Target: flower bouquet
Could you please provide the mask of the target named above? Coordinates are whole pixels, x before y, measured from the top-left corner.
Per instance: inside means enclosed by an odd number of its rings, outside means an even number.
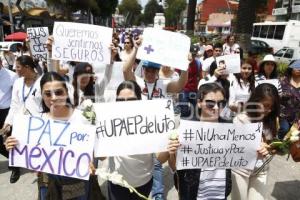
[[[276,139],[272,141],[271,145],[270,143],[271,148],[276,150],[278,153],[283,155],[287,154],[291,154],[294,160],[296,161],[294,157],[295,153],[298,154],[299,154],[298,157],[299,161],[296,162],[298,162],[300,161],[300,139],[299,141],[300,136],[299,125],[299,121],[298,123],[294,123],[287,134],[283,140]],[[299,151],[298,153],[293,151]],[[295,149],[294,149],[295,147],[299,147]],[[297,150],[298,148],[299,150]]]
[[[95,125],[96,115],[96,114],[93,107],[93,102],[89,99],[85,99],[87,100],[84,100],[82,104],[83,110],[83,115],[87,120],[91,122],[92,125]]]

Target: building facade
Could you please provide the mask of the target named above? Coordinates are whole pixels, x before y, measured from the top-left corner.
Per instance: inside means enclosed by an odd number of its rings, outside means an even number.
[[[295,20],[300,20],[300,0],[277,0],[276,2],[276,6],[272,11],[272,15],[276,16],[276,21],[286,21],[290,19]]]

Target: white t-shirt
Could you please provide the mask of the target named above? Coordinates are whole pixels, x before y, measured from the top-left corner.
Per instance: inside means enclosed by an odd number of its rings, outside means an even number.
[[[215,59],[214,57],[210,57],[206,59],[205,59],[202,64],[204,64],[202,66],[202,70],[206,72],[208,72],[212,63],[216,60]]]
[[[223,55],[225,55],[234,54],[237,49],[241,47],[236,43],[235,43],[231,46],[230,46],[226,43],[224,44],[223,45]]]
[[[142,93],[142,99],[144,100],[148,100],[158,98],[165,98],[167,94],[167,88],[169,81],[167,80],[164,81],[164,80],[159,79],[155,82],[157,83],[145,83],[144,79],[141,78],[136,76],[136,80],[137,84],[141,87]],[[155,84],[155,91],[153,94],[154,86]]]
[[[120,174],[123,175],[124,179],[131,185],[134,187],[139,187],[146,184],[146,183],[150,181],[153,175],[154,163],[153,158],[154,154],[144,154],[140,155],[122,156],[118,156],[111,158],[110,158],[109,162],[110,170],[112,171],[116,171]]]
[[[1,68],[0,69],[0,78],[1,82],[0,87],[0,109],[6,109],[10,107],[12,97],[12,93],[13,85],[15,81],[18,77],[16,73],[3,67]]]
[[[244,83],[242,79],[240,81],[242,86],[242,88],[238,82],[237,78],[235,77],[231,82],[230,84],[229,93],[230,94],[229,99],[229,105],[232,106],[230,105],[236,106],[237,104],[237,103],[241,102],[246,103],[249,98],[251,93],[249,91],[250,85],[249,81],[248,83]]]

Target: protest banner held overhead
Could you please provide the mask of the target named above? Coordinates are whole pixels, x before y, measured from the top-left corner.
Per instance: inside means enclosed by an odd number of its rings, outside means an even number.
[[[181,120],[179,130],[179,138],[181,145],[178,150],[177,153],[176,165],[178,170],[185,169],[192,169],[196,168],[200,169],[211,168],[236,168],[253,169],[257,159],[257,150],[261,144],[262,127],[262,123],[240,124],[218,123],[200,122]]]
[[[27,28],[27,35],[29,39],[30,48],[33,58],[42,61],[47,61],[47,53],[46,42],[49,36],[48,27],[37,27],[33,28]]]
[[[228,55],[220,56],[216,58],[216,62],[218,67],[221,67],[226,70],[226,73],[240,73],[240,64],[241,66],[240,55],[238,54],[232,54]]]
[[[145,28],[143,34],[143,41],[141,46],[138,50],[137,57],[139,59],[146,60],[162,64],[168,66],[186,71],[189,65],[188,56],[190,48],[191,41],[189,37],[180,33],[176,33],[169,31],[152,28]]]
[[[141,101],[128,101],[112,103],[108,103],[94,104],[98,123],[96,123],[96,134],[95,151],[94,153],[96,157],[129,155],[153,153],[167,151],[167,147],[169,140],[169,135],[175,127],[174,114],[172,101],[169,99],[162,99],[164,100]],[[115,113],[111,111],[115,109]]]
[[[18,145],[10,151],[9,161],[9,165],[12,166],[22,167],[36,171],[82,179],[87,180],[89,179],[89,164],[93,159],[93,150],[95,130],[92,126],[80,123],[75,119],[67,121],[61,121],[38,117],[25,115],[17,115],[14,120],[14,126],[12,134],[18,141]]]
[[[111,53],[109,48],[112,41],[112,29],[107,27],[77,23],[63,22],[55,22],[53,31],[54,41],[52,52],[52,57],[53,59],[69,61],[75,61],[93,63],[100,63],[109,64],[111,60]]]

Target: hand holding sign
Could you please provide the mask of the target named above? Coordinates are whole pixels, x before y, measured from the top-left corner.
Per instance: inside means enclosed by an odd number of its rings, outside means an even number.
[[[153,62],[159,63],[163,65],[169,66],[186,71],[188,67],[189,61],[187,60],[190,48],[190,38],[182,34],[153,28],[146,28],[143,33],[143,41],[141,45],[138,50],[137,58]]]

